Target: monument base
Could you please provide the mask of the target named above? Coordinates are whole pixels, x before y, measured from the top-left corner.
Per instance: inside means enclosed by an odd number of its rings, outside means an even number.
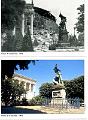
[[[60,88],[60,85],[59,86],[58,85],[54,85],[53,91],[52,91],[52,100],[51,100],[51,104],[59,104],[59,105],[65,104],[66,101],[66,93],[64,88],[64,86],[61,86],[61,88]],[[59,87],[59,88],[58,87]]]
[[[66,48],[70,47],[70,43],[68,42],[61,41],[59,42],[58,43],[58,47],[55,49],[68,49]]]
[[[65,89],[59,89],[61,90],[56,90],[52,91],[52,98],[60,98],[65,99],[66,98],[66,94]]]
[[[62,98],[52,98],[51,103],[51,105],[62,105],[66,104],[67,100]]]

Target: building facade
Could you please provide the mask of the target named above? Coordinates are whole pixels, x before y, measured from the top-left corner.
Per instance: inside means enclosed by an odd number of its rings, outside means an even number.
[[[35,92],[34,89],[36,82],[36,81],[30,78],[28,78],[24,76],[18,74],[14,74],[13,77],[14,80],[20,84],[21,83],[24,87],[24,88],[26,91],[26,93],[21,96],[21,100],[24,96],[27,100],[29,100],[35,96]]]
[[[29,27],[31,35],[31,38],[33,38],[33,34],[35,34],[34,31],[35,27],[36,29],[41,31],[41,29],[43,29],[57,33],[58,31],[58,25],[56,23],[56,18],[48,11],[41,8],[35,7],[33,3],[31,4],[26,4],[25,6],[22,22],[22,27],[21,25],[22,31],[22,35],[24,36],[26,34],[27,30],[28,26]]]

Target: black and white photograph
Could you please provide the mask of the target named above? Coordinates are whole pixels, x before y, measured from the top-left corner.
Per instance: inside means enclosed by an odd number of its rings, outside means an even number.
[[[53,52],[63,52],[67,51],[68,52],[72,52],[76,51],[77,52],[84,51],[84,13],[85,15],[84,6],[84,0],[1,0],[1,52]]]

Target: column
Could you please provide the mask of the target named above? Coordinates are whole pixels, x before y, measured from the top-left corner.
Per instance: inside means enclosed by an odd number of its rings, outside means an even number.
[[[14,26],[13,32],[13,36],[14,34],[15,36],[16,26]]]
[[[33,84],[31,84],[31,92],[33,92]]]
[[[26,91],[26,82],[24,82],[24,88]],[[26,93],[24,93],[24,97],[26,98]]]
[[[24,13],[22,16],[22,34],[24,38]]]
[[[31,84],[30,82],[29,89],[31,93]]]
[[[26,83],[26,89],[28,92],[30,88],[29,87],[30,83]]]
[[[32,7],[31,16],[31,38],[33,41],[33,13],[34,9]]]

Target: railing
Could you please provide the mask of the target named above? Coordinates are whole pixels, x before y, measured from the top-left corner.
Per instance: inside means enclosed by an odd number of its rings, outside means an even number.
[[[75,109],[79,109],[80,107],[80,99],[79,98],[71,99],[73,98],[65,99],[56,98],[58,99],[55,98],[51,98],[53,99],[45,99],[43,103],[42,102],[42,106],[51,107],[62,109],[66,108],[64,109],[70,109],[74,108]]]

